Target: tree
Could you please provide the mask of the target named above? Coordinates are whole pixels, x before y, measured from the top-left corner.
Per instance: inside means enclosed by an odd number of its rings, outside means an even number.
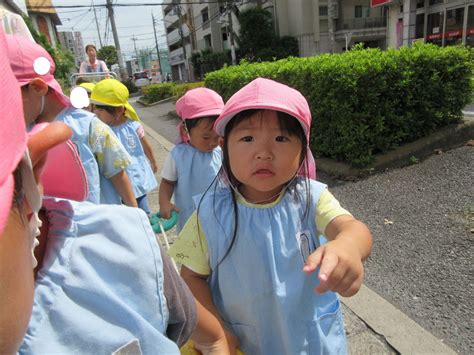
[[[55,48],[52,47],[44,34],[38,32],[33,25],[30,18],[23,16],[23,18],[26,24],[36,43],[40,45],[50,54],[52,58],[55,63],[56,68],[54,76],[61,84],[64,90],[69,86],[69,75],[71,71],[74,67],[74,59],[73,55],[69,50],[61,48],[59,45]]]
[[[118,59],[117,52],[115,46],[109,45],[108,46],[104,46],[100,49],[98,50],[97,54],[97,58],[104,61],[109,68],[114,64],[118,63]]]
[[[255,7],[241,12],[237,15],[240,25],[240,34],[237,40],[242,56],[251,62],[256,61],[268,61],[299,55],[298,42],[295,37],[285,36],[281,38],[275,35],[272,16],[270,12],[259,7]]]

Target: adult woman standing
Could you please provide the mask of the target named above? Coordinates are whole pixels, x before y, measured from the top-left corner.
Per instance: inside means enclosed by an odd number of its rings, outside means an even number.
[[[84,48],[88,56],[88,60],[81,63],[79,72],[82,74],[85,73],[98,73],[109,72],[105,62],[97,59],[97,51],[95,45],[89,44]]]

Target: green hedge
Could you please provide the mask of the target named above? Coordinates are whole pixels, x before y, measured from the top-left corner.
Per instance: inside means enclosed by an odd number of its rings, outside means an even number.
[[[184,84],[167,83],[153,84],[142,87],[143,96],[143,100],[149,104],[157,102],[164,99],[172,97],[176,100],[182,96],[189,90],[195,88],[204,86],[204,82],[198,82],[194,83],[182,83]]]
[[[325,156],[361,167],[369,166],[377,153],[384,152],[402,144],[427,135],[442,126],[462,120],[462,109],[470,100],[474,89],[470,79],[474,72],[474,50],[461,47],[440,47],[422,44],[410,48],[403,47],[398,50],[363,49],[359,48],[340,54],[327,54],[306,58],[290,58],[272,62],[251,64],[244,62],[237,66],[232,66],[207,74],[205,81],[206,86],[219,92],[226,100],[235,92],[256,77],[265,77],[284,83],[301,91],[308,100],[313,117],[311,147],[316,156]]]

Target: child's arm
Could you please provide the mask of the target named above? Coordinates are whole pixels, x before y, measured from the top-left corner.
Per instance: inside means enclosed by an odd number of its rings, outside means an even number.
[[[179,209],[171,202],[171,198],[173,194],[175,182],[167,180],[164,178],[162,178],[160,183],[159,192],[159,202],[160,210],[159,212],[161,217],[165,219],[169,219],[173,210],[179,212]]]
[[[231,353],[235,353],[238,346],[238,339],[231,333],[224,328],[223,322],[213,302],[211,292],[207,280],[207,276],[196,273],[185,266],[182,266],[181,271],[181,275],[184,280],[197,300],[203,307],[198,310],[198,318],[200,318],[200,331],[193,333],[192,338],[197,348],[208,349],[214,344],[219,344],[222,340],[218,338],[218,334],[223,331],[224,333]]]
[[[145,154],[149,161],[152,169],[153,173],[156,173],[158,169],[157,166],[157,165],[153,152],[152,148],[145,136],[144,136],[140,138],[141,143],[143,147]]]
[[[340,215],[332,220],[327,226],[325,230],[325,235],[330,241],[326,244],[321,246],[313,253],[308,258],[304,267],[304,272],[309,273],[313,272],[319,267],[319,275],[320,285],[315,289],[319,294],[330,290],[338,293],[346,297],[352,296],[357,293],[361,286],[363,279],[364,271],[362,263],[370,254],[372,246],[372,237],[370,232],[366,225],[349,215]]]
[[[138,207],[136,199],[134,195],[133,189],[130,181],[127,174],[126,174],[125,170],[121,170],[120,172],[110,178],[110,180],[114,186],[121,198],[125,205],[132,207]]]

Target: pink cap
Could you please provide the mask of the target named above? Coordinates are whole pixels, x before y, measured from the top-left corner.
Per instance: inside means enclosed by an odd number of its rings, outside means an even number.
[[[87,176],[76,148],[72,141],[69,140],[64,143],[55,146],[48,150],[47,160],[41,172],[40,179],[45,196],[69,199],[79,201],[84,201],[88,195],[88,189]],[[36,124],[29,135],[32,136],[45,128],[50,124],[46,123]]]
[[[224,107],[224,103],[221,96],[213,90],[205,88],[198,88],[187,91],[176,103],[176,111],[178,115],[182,120],[200,118],[200,117],[217,116],[221,114]]]
[[[227,102],[224,107],[223,111],[214,124],[214,129],[218,135],[223,136],[228,122],[238,113],[246,110],[255,109],[264,109],[284,112],[297,119],[300,123],[306,135],[307,141],[307,159],[309,170],[306,174],[314,180],[316,176],[314,158],[309,147],[311,122],[312,118],[308,103],[304,96],[298,91],[288,86],[272,80],[264,78],[257,78],[236,92]]]
[[[311,122],[311,113],[307,101],[300,92],[290,87],[272,80],[264,78],[257,78],[236,92],[227,102],[221,115],[216,121],[214,125],[214,129],[220,136],[224,135],[225,128],[230,119],[240,112],[251,109],[266,109],[284,112],[296,118],[300,122],[309,142],[309,137]]]
[[[71,101],[63,94],[61,87],[54,77],[55,67],[55,63],[49,54],[44,48],[32,41],[20,35],[16,35],[6,34],[5,36],[7,41],[8,55],[13,72],[20,86],[24,86],[31,82],[35,78],[40,78],[51,88],[55,91],[57,97],[64,105],[69,106]],[[35,70],[34,65],[36,60],[42,57],[46,58],[50,64],[50,68],[48,72],[43,75],[38,74]]]
[[[13,173],[24,154],[27,146],[27,138],[22,107],[22,100],[19,87],[12,72],[7,54],[5,37],[2,26],[0,26],[0,96],[2,99],[2,112],[0,116],[0,156],[0,233],[2,232],[6,224],[12,202],[14,187]]]

